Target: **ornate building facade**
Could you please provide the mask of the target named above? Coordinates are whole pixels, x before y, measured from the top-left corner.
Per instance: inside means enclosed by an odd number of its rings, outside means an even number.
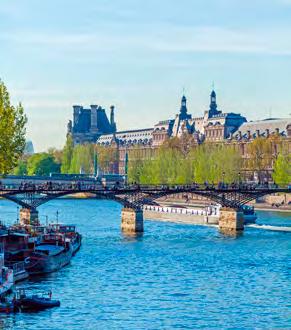
[[[131,159],[137,157],[148,158],[153,156],[158,147],[162,145],[167,139],[175,137],[180,138],[186,135],[191,137],[195,144],[200,144],[204,142],[213,143],[226,143],[235,145],[240,151],[243,157],[247,160],[248,156],[247,151],[247,145],[257,137],[265,137],[276,136],[282,138],[287,143],[290,153],[291,139],[291,119],[270,119],[251,122],[247,122],[246,118],[238,113],[230,112],[224,112],[218,109],[216,94],[213,89],[210,96],[210,104],[208,109],[204,112],[203,116],[195,117],[188,113],[186,96],[182,96],[180,108],[174,118],[160,121],[152,127],[144,129],[140,129],[123,131],[117,131],[114,119],[114,106],[111,107],[110,120],[108,120],[104,109],[93,104],[90,109],[85,109],[80,106],[73,106],[73,123],[70,121],[68,125],[68,133],[72,135],[74,144],[85,143],[96,143],[101,146],[114,148],[118,155],[118,160],[117,164],[112,164],[111,168],[120,174],[124,174],[126,152]],[[274,150],[279,149],[274,142]]]
[[[210,96],[210,102],[209,109],[205,111],[203,116],[199,117],[193,117],[188,112],[186,95],[182,96],[180,109],[173,119],[169,119],[160,121],[151,128],[118,132],[114,132],[100,135],[97,140],[97,144],[105,147],[114,145],[118,148],[119,158],[119,173],[124,174],[124,168],[125,154],[133,152],[138,148],[144,157],[150,157],[154,154],[154,150],[161,145],[168,139],[174,137],[180,138],[185,134],[192,136],[195,143],[199,144],[205,141],[222,141],[235,132],[247,119],[239,114],[231,113],[225,113],[219,110],[217,104],[215,91],[213,90]]]

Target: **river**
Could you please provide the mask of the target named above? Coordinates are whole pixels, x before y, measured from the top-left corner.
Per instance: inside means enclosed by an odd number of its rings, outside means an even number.
[[[47,215],[52,222],[58,209],[60,221],[64,223],[76,223],[83,236],[83,245],[77,255],[72,259],[71,264],[60,271],[46,276],[34,278],[18,285],[38,289],[52,289],[53,297],[61,299],[61,307],[33,314],[0,315],[0,328],[9,329],[71,329],[184,329],[205,328],[234,329],[291,328],[290,317],[290,233],[276,232],[252,228],[247,228],[242,236],[236,239],[224,237],[218,233],[216,228],[150,221],[145,221],[145,231],[143,237],[133,238],[124,237],[120,231],[120,216],[121,206],[115,202],[98,200],[75,200],[66,199],[52,201],[39,208],[42,223]],[[291,226],[291,213],[260,212],[258,222],[262,224]],[[15,221],[17,212],[15,204],[1,199],[0,204],[0,218],[8,224]]]

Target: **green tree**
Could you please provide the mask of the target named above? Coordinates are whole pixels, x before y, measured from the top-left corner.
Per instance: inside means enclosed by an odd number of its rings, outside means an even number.
[[[12,104],[11,106],[10,97],[6,87],[2,81],[0,81],[0,174],[6,174],[10,172],[17,164],[18,160],[21,156],[25,147],[25,135],[26,131],[25,127],[27,119],[24,113],[24,109],[20,103],[15,108]]]
[[[118,161],[118,157],[119,157],[117,148],[113,145],[114,146],[98,146],[100,145],[96,146],[96,150],[98,157],[98,164],[103,173],[108,173],[112,172],[114,166]]]
[[[65,174],[69,173],[71,166],[72,159],[73,155],[74,148],[72,136],[68,134],[65,146],[63,150],[62,157],[61,173]]]
[[[22,175],[27,175],[27,161],[23,159],[20,159],[18,162],[17,166],[14,168],[13,173],[15,175],[24,176]]]
[[[27,174],[30,175],[48,175],[51,173],[59,173],[60,171],[60,164],[57,164],[54,158],[51,154],[47,153],[39,153],[35,154],[30,157],[29,158],[27,162]]]
[[[255,139],[248,145],[248,153],[249,157],[248,162],[248,166],[250,170],[257,173],[259,181],[263,181],[264,176],[264,172],[269,168],[271,168],[272,162],[273,157],[272,142],[270,138],[259,137]]]
[[[291,154],[284,155],[283,153],[279,153],[274,164],[274,166],[272,176],[274,182],[280,185],[286,185],[291,183]]]
[[[92,144],[87,144],[83,145],[76,145],[74,148],[69,173],[72,174],[82,173],[85,174],[89,174],[93,173],[94,169],[93,170],[94,164],[93,165],[94,151],[94,145]]]
[[[213,183],[217,183],[223,181],[226,183],[237,182],[239,179],[239,173],[241,170],[242,165],[242,161],[241,157],[239,153],[236,149],[231,146],[225,145],[214,145],[205,143],[194,150],[191,156],[193,158],[194,174],[194,180],[198,183],[202,183],[206,182]]]

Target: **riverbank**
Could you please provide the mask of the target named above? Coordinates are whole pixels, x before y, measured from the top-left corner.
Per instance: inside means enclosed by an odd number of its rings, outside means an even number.
[[[280,212],[291,213],[291,206],[286,206],[282,205],[278,207],[270,205],[266,203],[255,203],[251,205],[254,206],[255,210],[266,211],[273,211]],[[290,219],[291,221],[291,216]]]

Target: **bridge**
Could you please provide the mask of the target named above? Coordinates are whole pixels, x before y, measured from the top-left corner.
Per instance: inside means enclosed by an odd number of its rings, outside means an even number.
[[[208,184],[200,185],[194,183],[190,185],[140,185],[136,184],[126,185],[124,183],[116,182],[103,183],[99,182],[74,181],[68,182],[54,181],[36,182],[24,180],[20,182],[7,184],[5,181],[0,183],[0,197],[4,198],[16,203],[21,206],[20,215],[20,222],[27,225],[30,224],[34,225],[39,223],[37,207],[51,200],[69,195],[89,193],[94,195],[99,199],[107,199],[116,201],[123,205],[122,214],[122,230],[129,232],[143,232],[143,205],[158,205],[157,200],[159,198],[181,193],[186,194],[194,194],[202,196],[219,204],[222,206],[220,214],[221,221],[225,226],[229,226],[229,222],[235,223],[235,230],[243,227],[242,222],[243,212],[246,204],[262,196],[274,193],[286,193],[290,192],[290,188],[284,187],[278,187],[274,185],[257,185],[245,183],[227,185],[227,184],[210,185]],[[228,221],[231,217],[232,221]]]

